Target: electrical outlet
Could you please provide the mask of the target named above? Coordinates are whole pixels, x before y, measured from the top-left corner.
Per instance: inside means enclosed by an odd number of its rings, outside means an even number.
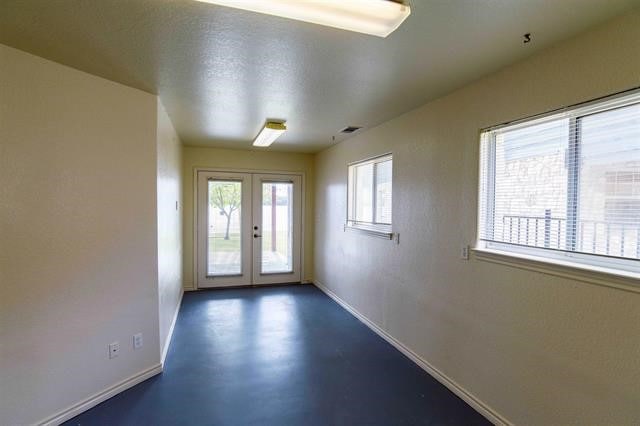
[[[112,359],[118,357],[120,349],[119,342],[118,343],[117,341],[110,344],[109,345],[109,358]]]
[[[469,260],[469,246],[467,245],[465,245],[461,247],[460,258],[463,260]]]
[[[400,243],[400,234],[398,233],[394,233],[392,238],[395,242],[395,243],[399,245]]]
[[[138,349],[142,348],[143,344],[143,337],[142,333],[138,333],[134,335],[133,336],[133,348],[137,350]]]

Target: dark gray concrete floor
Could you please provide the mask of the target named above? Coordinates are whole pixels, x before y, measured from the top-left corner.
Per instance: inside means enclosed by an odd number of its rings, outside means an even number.
[[[483,417],[425,372],[312,285],[204,291],[185,294],[163,373],[120,394],[69,421],[69,425],[420,425],[462,425],[489,424]]]

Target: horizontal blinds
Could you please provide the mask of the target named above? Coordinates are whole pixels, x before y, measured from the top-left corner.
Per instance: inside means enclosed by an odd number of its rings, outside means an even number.
[[[579,120],[580,140],[579,165],[578,218],[575,235],[577,250],[590,253],[636,258],[640,258],[640,104],[630,106],[583,117]]]
[[[372,190],[374,183],[374,163],[355,166],[355,221],[367,223],[374,223],[374,203],[373,190]]]
[[[387,224],[392,224],[392,161],[389,159],[375,164],[376,169],[375,176],[375,216],[374,218],[376,223]]]
[[[565,251],[636,259],[640,257],[640,96],[637,95],[589,106],[534,120],[483,132],[481,144],[480,219],[480,240]]]
[[[351,224],[381,226],[386,225],[390,226],[392,219],[392,157],[389,155],[349,165],[349,195],[348,220]]]

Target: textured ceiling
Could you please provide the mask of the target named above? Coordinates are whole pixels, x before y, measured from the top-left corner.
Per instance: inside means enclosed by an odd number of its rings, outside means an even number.
[[[248,148],[266,119],[286,119],[289,131],[269,149],[314,152],[344,138],[338,131],[349,125],[371,127],[578,32],[640,4],[640,0],[411,0],[412,16],[395,32],[385,39],[187,0],[0,0],[0,42],[105,78],[160,95],[184,144]],[[522,44],[522,34],[532,32],[532,43]]]

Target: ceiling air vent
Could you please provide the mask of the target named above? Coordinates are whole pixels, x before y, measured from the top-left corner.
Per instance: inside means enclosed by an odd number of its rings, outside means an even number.
[[[360,127],[354,126],[350,126],[345,128],[340,132],[346,134],[350,134],[355,132],[360,129],[362,128]]]

